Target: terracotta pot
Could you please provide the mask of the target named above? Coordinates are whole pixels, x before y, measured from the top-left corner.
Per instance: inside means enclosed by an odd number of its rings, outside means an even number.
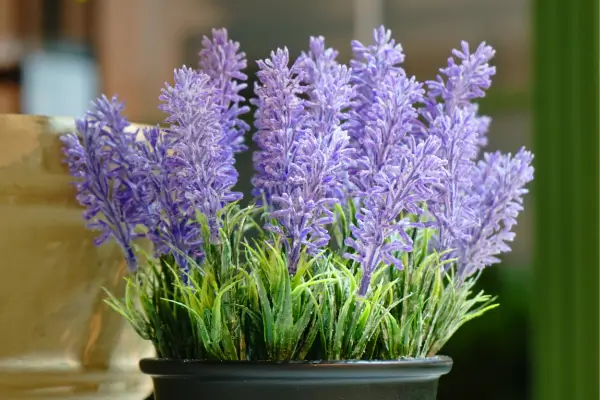
[[[0,115],[0,255],[0,369],[0,399],[18,400],[23,399],[142,399],[151,392],[152,382],[138,371],[138,359],[154,355],[150,342],[140,340],[123,318],[105,306],[103,287],[117,294],[124,290],[123,279],[126,269],[122,255],[116,245],[93,246],[94,233],[85,229],[81,214],[82,210],[76,202],[66,167],[62,162],[60,134],[74,130],[74,121],[70,119],[20,115]]]

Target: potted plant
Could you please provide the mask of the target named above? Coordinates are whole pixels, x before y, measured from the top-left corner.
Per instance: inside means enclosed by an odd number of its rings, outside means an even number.
[[[353,58],[349,67],[336,62],[337,51],[326,47],[322,37],[311,38],[309,51],[290,64],[288,49],[279,49],[260,62],[254,98],[249,101],[255,108],[254,200],[250,206],[240,207],[241,194],[232,190],[238,179],[233,155],[246,149],[242,138],[250,128],[240,117],[250,110],[239,93],[244,87],[246,59],[224,30],[214,30],[212,39],[204,38],[199,70],[184,67],[175,71],[173,84],[162,89],[160,108],[168,114],[166,128],[150,127],[131,134],[120,103],[102,96],[77,124],[77,133],[63,137],[66,156],[90,228],[101,231],[98,244],[111,237],[121,246],[131,272],[124,299],[109,294],[108,303],[126,318],[141,337],[153,342],[158,358],[140,360],[141,370],[153,377],[156,399],[236,398],[257,399],[435,399],[439,377],[449,372],[452,360],[436,354],[462,324],[496,306],[492,297],[472,290],[482,268],[498,262],[497,255],[507,251],[527,183],[533,179],[532,154],[524,149],[515,154],[482,153],[490,118],[479,115],[473,100],[483,96],[496,70],[488,64],[495,51],[483,43],[471,54],[466,43],[456,50],[436,80],[420,84],[400,67],[405,55],[384,27],[374,30],[374,45],[352,42]],[[150,252],[140,251],[139,237],[153,244]]]

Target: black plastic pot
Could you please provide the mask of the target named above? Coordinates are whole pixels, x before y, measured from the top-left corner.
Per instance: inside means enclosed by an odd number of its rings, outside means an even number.
[[[423,359],[377,362],[364,361],[356,362],[302,362],[282,363],[260,362],[217,362],[147,359],[140,360],[140,369],[153,378],[155,400],[305,400],[435,400],[439,378],[450,371],[453,361],[447,357],[441,356]]]

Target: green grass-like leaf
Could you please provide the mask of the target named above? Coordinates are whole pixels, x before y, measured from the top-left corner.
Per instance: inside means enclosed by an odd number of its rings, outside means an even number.
[[[216,360],[346,360],[375,359],[384,360],[435,355],[463,324],[497,306],[492,297],[484,293],[472,293],[478,275],[461,281],[454,276],[453,260],[445,260],[444,255],[429,251],[428,243],[435,231],[428,229],[410,231],[414,244],[414,251],[397,255],[404,265],[403,270],[383,265],[374,273],[370,289],[363,298],[357,294],[362,273],[360,265],[343,257],[351,250],[344,243],[356,221],[353,202],[335,208],[335,223],[331,225],[332,247],[317,255],[302,254],[295,273],[289,274],[283,238],[266,233],[256,221],[264,217],[265,210],[258,207],[240,208],[236,203],[223,208],[218,217],[222,222],[218,243],[211,244],[205,217],[197,215],[203,227],[205,257],[201,264],[187,258],[190,273],[184,277],[170,254],[156,259],[144,254],[145,264],[136,274],[127,278],[125,294],[121,299],[108,292],[106,302],[127,320],[140,337],[151,341],[160,358]]]

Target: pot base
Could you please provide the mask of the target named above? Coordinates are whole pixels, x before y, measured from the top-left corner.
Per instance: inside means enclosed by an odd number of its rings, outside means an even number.
[[[164,381],[155,385],[154,400],[161,400],[213,399],[242,400],[335,400],[339,399],[348,400],[436,400],[438,381],[411,382],[402,384],[368,384],[341,382],[336,384],[319,386],[298,383],[293,385],[279,386],[270,384],[228,383],[224,386],[223,384],[198,384],[194,381],[173,379]]]
[[[385,362],[292,363],[209,362],[168,360],[142,360],[140,365],[143,372],[152,376],[154,383],[154,400],[196,400],[200,398],[234,400],[386,400],[436,400],[439,377],[450,371],[452,362],[448,357],[435,357],[426,359]]]

